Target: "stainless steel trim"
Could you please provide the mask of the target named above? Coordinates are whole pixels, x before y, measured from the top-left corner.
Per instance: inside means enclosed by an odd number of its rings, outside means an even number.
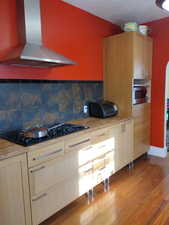
[[[42,37],[41,32],[42,34],[41,27],[41,22],[40,5],[40,1],[38,0],[24,0],[24,5],[25,19],[25,23],[26,39],[28,43],[36,44],[41,45],[42,43]]]
[[[98,164],[96,163],[101,162],[105,160],[105,155],[100,157],[99,157],[93,160],[93,165]]]
[[[72,148],[82,144],[86,143],[90,141],[90,139],[86,139],[86,140],[80,142],[72,145],[69,145],[70,148]]]
[[[102,168],[98,170],[98,174],[100,175],[100,173],[105,172],[103,171],[107,168],[106,167],[102,167]]]
[[[0,63],[8,65],[23,66],[28,66],[42,68],[46,68],[65,65],[72,65],[76,63],[73,61],[49,49],[42,44],[42,36],[41,23],[41,19],[40,0],[17,0],[17,7],[16,5],[19,26],[18,29],[18,34],[20,41],[21,45],[18,47],[12,48],[9,54],[0,59]]]
[[[64,152],[64,149],[59,149],[53,152],[48,153],[38,157],[32,159],[35,161],[36,160],[41,160],[52,155],[62,152]]]
[[[105,158],[108,157],[110,156],[108,155],[114,154],[115,149],[113,149],[105,153]]]
[[[106,136],[106,133],[102,133],[102,134],[95,136],[98,137]]]
[[[29,171],[32,173],[39,171],[46,168],[44,167],[46,166],[42,166],[40,167]]]
[[[33,202],[38,200],[42,198],[47,196],[47,193],[45,193],[43,194],[38,197],[34,199],[32,199]]]
[[[81,151],[85,152],[86,150],[86,152],[90,150],[92,150],[92,146],[90,146],[86,148],[81,150]]]
[[[102,146],[97,147],[100,149],[107,147],[106,145],[102,145]]]

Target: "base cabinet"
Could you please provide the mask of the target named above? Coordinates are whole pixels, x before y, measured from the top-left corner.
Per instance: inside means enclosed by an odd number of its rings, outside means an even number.
[[[78,177],[73,177],[71,178],[66,180],[59,183],[55,186],[47,190],[47,191],[40,195],[32,199],[32,209],[33,225],[37,225],[44,221],[44,220],[48,218],[74,200],[79,196],[79,192]]]
[[[117,160],[116,167],[117,165],[117,170],[119,170],[125,166],[126,165],[133,161],[133,134],[133,121],[126,121],[126,122],[121,124],[119,127],[119,140],[118,147]]]
[[[27,168],[27,164],[26,155],[22,155],[16,157],[0,161],[0,224],[3,225],[31,225],[31,215],[29,197],[28,179]]]
[[[133,108],[134,126],[134,159],[135,159],[147,152],[149,152],[148,151],[150,147],[150,104],[148,103],[144,104],[134,105]]]
[[[29,174],[31,198],[33,225],[37,225],[79,197],[93,189],[98,184],[104,181],[104,182],[113,174],[133,161],[133,120],[127,120],[108,128],[100,129],[85,136],[74,139],[72,138],[65,143],[66,148],[65,155],[60,155],[54,159],[45,161],[29,169]]]

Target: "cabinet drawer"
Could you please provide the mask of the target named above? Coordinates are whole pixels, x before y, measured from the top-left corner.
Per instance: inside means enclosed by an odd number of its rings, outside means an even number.
[[[32,205],[32,209],[33,225],[35,225],[39,224],[46,219],[61,209],[74,200],[79,196],[79,188],[78,177],[73,178],[75,179],[66,180],[57,184],[57,185],[43,193],[33,198],[32,199],[31,203]]]
[[[89,135],[81,135],[80,137],[76,137],[71,139],[68,139],[65,144],[65,151],[67,152],[75,150],[79,150],[84,149],[90,146],[91,144],[91,139]]]
[[[54,159],[55,158],[64,154],[64,142],[60,142],[53,144],[48,144],[50,145],[43,147],[45,148],[40,148],[35,151],[32,151],[28,152],[28,166],[29,168],[35,166],[48,160]]]
[[[107,139],[106,140],[101,142],[102,143],[98,143],[93,146],[91,154],[91,158],[94,159],[101,156],[110,151],[115,149],[115,139],[111,138]]]
[[[105,169],[105,156],[102,156],[94,160],[93,161],[93,171],[102,170],[104,167]]]
[[[68,153],[66,156],[58,158],[54,160],[49,161],[38,166],[34,167],[29,170],[30,183],[32,196],[39,194],[51,187],[62,181],[67,179],[72,176],[76,175],[78,176],[79,171],[79,167],[78,156],[77,152],[72,152],[74,153]]]
[[[78,154],[79,166],[86,164],[86,163],[91,161],[92,160],[92,156],[93,150],[92,146],[87,146],[89,147],[83,148],[83,149],[78,151]]]
[[[92,144],[96,144],[105,140],[109,138],[109,134],[108,129],[100,129],[92,133]]]
[[[92,167],[93,169],[92,164],[93,166],[92,162],[88,163],[87,164],[80,167],[79,170],[79,177],[82,177],[87,176],[92,173]]]

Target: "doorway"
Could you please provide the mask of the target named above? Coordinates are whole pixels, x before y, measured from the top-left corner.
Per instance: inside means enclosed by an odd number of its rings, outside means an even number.
[[[166,70],[166,75],[165,90],[165,111],[164,109],[165,115],[165,127],[164,125],[165,129],[165,134],[164,132],[165,136],[164,134],[165,139],[164,140],[164,144],[167,148],[168,152],[169,150],[169,62],[168,62]]]

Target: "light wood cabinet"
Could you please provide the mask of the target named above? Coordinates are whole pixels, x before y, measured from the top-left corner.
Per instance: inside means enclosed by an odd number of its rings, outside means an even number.
[[[144,79],[148,80],[151,79],[152,71],[152,39],[149,37],[136,32],[134,32],[133,35],[133,72],[132,72],[134,80],[135,79]]]
[[[134,36],[130,38],[133,38],[133,55],[132,59],[133,63],[133,69],[132,74],[135,79],[144,79],[145,77],[145,60],[144,55],[145,47],[144,49],[145,41],[145,37],[143,35],[139,35],[141,34],[134,32],[136,33],[132,33],[133,35]]]
[[[37,225],[55,213],[80,196],[84,194],[106,179],[133,160],[132,155],[133,148],[132,143],[132,127],[133,125],[132,120],[128,120],[108,128],[101,128],[93,132],[81,136],[77,136],[67,139],[64,145],[65,147],[63,155],[54,154],[56,158],[53,158],[53,153],[50,161],[47,156],[45,163],[44,158],[39,164],[32,167],[30,162],[29,177],[30,183],[31,201],[33,225]],[[58,147],[54,145],[54,149],[58,149]],[[44,156],[41,152],[39,156]],[[49,152],[53,152],[51,148]],[[37,154],[35,158],[39,158]],[[34,155],[32,151],[31,156]],[[42,150],[43,154],[44,150]]]
[[[38,196],[34,198],[32,198],[32,209],[33,225],[37,225],[61,209],[74,200],[79,196],[78,176],[74,177],[70,177],[70,178],[58,183],[54,186],[47,190],[45,192]]]
[[[150,146],[150,104],[141,104],[133,106],[134,127],[134,149],[134,159],[138,158],[140,156],[148,151]]]
[[[92,163],[90,162],[84,165],[79,166],[78,161],[78,152],[74,152],[72,153],[68,153],[65,157],[56,160],[52,160],[46,164],[44,169],[36,172],[38,173],[30,176],[30,182],[35,185],[31,185],[32,193],[31,203],[32,205],[32,209],[33,225],[37,225],[61,209],[71,202],[78,198],[80,196],[87,192],[93,187],[92,176]],[[37,170],[34,168],[31,170]]]
[[[147,36],[141,34],[137,32],[125,32],[120,34],[105,38],[104,43],[104,99],[114,102],[117,104],[119,111],[119,115],[128,117],[130,116],[134,117],[134,157],[135,159],[140,156],[144,153],[147,152],[150,146],[150,114],[151,92],[152,59],[152,48],[153,42],[151,38]],[[133,105],[133,96],[132,92],[134,85],[134,83],[138,83],[147,86],[147,103],[140,105]]]
[[[5,225],[31,225],[31,213],[30,208],[29,187],[28,183],[27,164],[26,156],[24,153],[23,155],[1,161],[0,162],[0,224]]]
[[[126,122],[121,124],[118,129],[119,129],[119,142],[118,146],[117,161],[116,165],[117,169],[118,171],[126,165],[133,161],[133,135],[134,137],[133,128],[133,122],[131,121],[126,121]]]
[[[144,66],[145,70],[144,75],[145,73],[145,79],[150,80],[152,76],[152,65],[153,49],[153,42],[151,38],[146,36],[144,38]]]
[[[34,147],[34,150],[27,153],[28,159],[28,168],[33,167],[49,160],[55,159],[57,157],[63,156],[64,154],[64,142],[62,141],[55,142],[53,143],[48,143],[46,142],[41,145],[42,146],[40,149],[38,145]],[[53,142],[54,141],[52,139],[51,142]]]
[[[40,164],[30,168],[29,171],[29,175],[31,195],[32,217],[33,221],[33,225],[37,225],[55,213],[80,196],[87,192],[93,187],[92,166],[91,158],[92,159],[90,140],[89,136],[85,135],[83,136],[79,136],[70,140],[68,138],[66,143],[65,141],[65,146],[67,150],[63,149],[65,153],[64,155],[59,155],[55,154],[55,158],[52,158],[52,160],[48,160],[48,158]],[[59,149],[56,145],[54,149]]]
[[[118,35],[116,35],[105,38],[104,43],[104,99],[109,100],[114,102],[118,104],[120,114],[124,116],[132,116],[132,91],[134,79],[139,79],[150,80],[152,75],[152,45],[153,43],[151,38],[147,36],[141,34],[137,32],[125,32]]]

